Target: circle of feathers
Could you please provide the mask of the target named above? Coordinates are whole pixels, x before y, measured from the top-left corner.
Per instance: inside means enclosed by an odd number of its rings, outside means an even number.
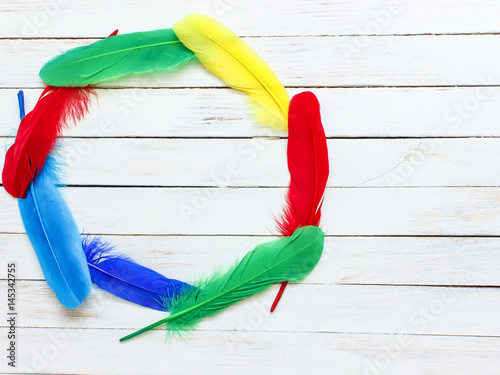
[[[61,304],[70,309],[78,307],[90,293],[93,284],[123,299],[148,308],[169,312],[167,317],[121,339],[126,340],[164,323],[169,333],[182,333],[194,329],[203,318],[213,315],[239,301],[264,290],[276,283],[282,283],[273,310],[289,281],[298,282],[312,271],[321,257],[325,233],[318,227],[329,170],[327,142],[321,120],[319,103],[313,92],[298,93],[290,100],[285,88],[271,69],[246,43],[230,30],[210,17],[193,13],[169,29],[121,34],[116,31],[108,37],[90,44],[72,49],[54,58],[43,66],[39,75],[46,86],[34,108],[25,115],[22,90],[18,93],[21,119],[14,144],[7,150],[1,181],[7,192],[17,199],[24,227],[38,259],[46,281]],[[119,251],[106,239],[81,233],[69,208],[59,190],[62,185],[57,140],[66,128],[82,119],[88,112],[99,84],[124,77],[175,71],[190,64],[201,64],[229,86],[247,94],[250,109],[258,123],[288,132],[287,156],[290,182],[282,214],[276,218],[277,239],[258,245],[225,271],[218,271],[206,278],[189,283],[169,278],[137,263]]]

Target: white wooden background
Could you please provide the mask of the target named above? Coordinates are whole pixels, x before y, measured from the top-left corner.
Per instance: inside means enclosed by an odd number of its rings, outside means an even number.
[[[310,0],[213,0],[209,1],[163,0],[2,0],[0,7],[0,141],[3,146],[18,123],[17,90],[25,90],[27,110],[33,107],[42,88],[37,71],[51,56],[107,35],[118,27],[121,33],[170,27],[190,12],[211,14],[238,33],[268,62],[292,95],[307,88],[318,95],[329,145],[331,173],[324,205],[323,226],[327,235],[324,257],[305,282],[289,286],[275,314],[268,311],[278,286],[204,321],[188,338],[165,343],[160,329],[121,345],[117,339],[165,315],[136,306],[96,289],[76,311],[64,310],[46,285],[22,225],[15,200],[0,188],[0,304],[3,314],[0,323],[0,373],[73,374],[385,374],[500,374],[500,3],[496,0]],[[272,237],[273,215],[279,214],[289,177],[286,168],[286,134],[260,129],[248,114],[243,95],[228,89],[197,65],[176,74],[123,80],[102,90],[90,116],[67,134],[64,147],[68,160],[66,197],[81,228],[92,234],[103,234],[134,259],[169,276],[187,280],[231,261]],[[6,281],[8,261],[18,263],[18,367],[13,371],[6,362]],[[237,163],[238,170],[227,178],[227,163]],[[179,210],[189,207],[197,211],[186,219]]]

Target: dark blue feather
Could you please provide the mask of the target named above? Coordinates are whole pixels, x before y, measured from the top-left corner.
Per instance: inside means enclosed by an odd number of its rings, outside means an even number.
[[[60,184],[59,173],[56,160],[52,155],[47,158],[42,170],[30,185],[25,199],[18,199],[18,203],[25,229],[35,251],[47,283],[54,291],[60,302],[67,308],[76,308],[91,291],[90,277],[80,239],[80,234],[72,215],[55,184]],[[18,97],[21,120],[24,116],[24,100],[23,91],[18,91]]]
[[[83,235],[82,240],[83,248],[86,255],[92,281],[94,283],[101,288],[121,298],[143,306],[162,311],[166,311],[166,306],[172,297],[192,286],[180,281],[168,278],[154,271],[136,263],[129,258],[123,255],[114,253],[114,247],[109,244],[98,237],[91,238]]]
[[[76,308],[91,291],[91,284],[89,272],[84,254],[83,254],[79,231],[69,209],[60,194],[53,180],[58,178],[53,174],[54,170],[51,166],[52,162],[49,155],[46,165],[30,185],[25,199],[19,198],[18,203],[25,229],[35,251],[47,283],[54,291],[60,302],[67,308]]]

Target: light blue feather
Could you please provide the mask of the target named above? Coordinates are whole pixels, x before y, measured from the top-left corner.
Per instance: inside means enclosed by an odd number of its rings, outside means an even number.
[[[43,168],[36,178],[31,183],[25,199],[18,199],[18,203],[25,229],[35,251],[47,283],[54,291],[59,301],[67,308],[73,308],[78,307],[91,290],[91,281],[85,255],[82,248],[80,233],[69,209],[55,185],[60,183],[57,162],[53,156],[49,155]],[[20,99],[21,114],[23,112]]]
[[[29,188],[25,199],[18,199],[19,206],[24,226],[35,251],[47,283],[54,291],[59,301],[67,308],[73,308],[78,307],[91,290],[91,281],[86,259],[83,250],[79,231],[71,213],[51,178],[49,168],[43,168]]]

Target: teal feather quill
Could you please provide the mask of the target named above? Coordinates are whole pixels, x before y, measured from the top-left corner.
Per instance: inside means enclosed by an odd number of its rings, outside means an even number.
[[[169,309],[171,315],[123,338],[119,341],[124,341],[163,324],[167,325],[168,333],[182,333],[187,330],[195,328],[203,318],[214,315],[233,304],[266,289],[274,283],[281,282],[286,280],[299,281],[311,272],[321,257],[324,241],[324,233],[319,227],[311,226],[298,228],[292,236],[283,238],[259,245],[245,256],[239,263],[224,274],[216,274],[205,281],[195,284],[195,288],[187,291],[172,300]]]
[[[183,45],[176,36],[171,28],[151,31],[117,35],[100,40],[88,45],[72,49],[56,57],[44,65],[40,71],[39,76],[47,84],[53,86],[85,86],[116,79],[129,75],[164,72],[171,72],[196,59],[194,53]]]

